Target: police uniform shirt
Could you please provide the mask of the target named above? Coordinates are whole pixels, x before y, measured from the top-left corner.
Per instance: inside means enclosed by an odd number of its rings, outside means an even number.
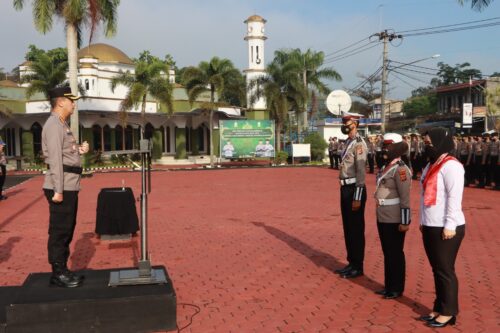
[[[490,144],[489,150],[490,156],[499,156],[500,150],[500,140],[497,139],[497,141],[491,141]]]
[[[363,139],[358,135],[353,139],[348,139],[346,143],[346,147],[342,155],[342,163],[341,161],[339,176],[341,180],[355,178],[356,191],[354,196],[354,200],[361,200],[363,188],[365,184],[365,167],[367,159],[367,146]]]
[[[384,167],[377,176],[377,185],[375,194],[377,219],[378,222],[391,223],[410,224],[411,217],[410,214],[410,192],[412,179],[412,175],[410,170],[402,160],[398,159],[391,164]],[[391,201],[397,201],[398,198],[400,203],[390,203]],[[387,199],[389,202],[386,204]]]
[[[420,224],[424,226],[435,227],[444,227],[449,230],[455,230],[457,226],[465,225],[465,218],[462,209],[462,198],[464,186],[464,169],[461,163],[455,160],[449,160],[442,166],[437,175],[437,183],[436,204],[431,206],[424,206],[424,194],[422,185],[422,193],[420,203]],[[430,164],[428,164],[422,173],[421,184],[425,180]]]
[[[44,189],[54,190],[57,193],[63,193],[63,191],[76,191],[80,190],[80,174],[63,172],[63,165],[81,167],[81,160],[77,143],[68,125],[61,119],[57,113],[52,112],[45,124],[42,131],[42,149],[45,159],[45,163],[49,165],[49,169],[46,174],[43,186]]]
[[[419,153],[419,144],[417,140],[411,140],[410,151],[411,152],[415,153]]]
[[[370,154],[374,154],[375,152],[375,144],[373,142],[369,141],[367,145],[368,145],[368,153]]]
[[[474,155],[478,157],[482,157],[482,163],[485,163],[486,161],[488,151],[487,150],[487,143],[483,142],[477,142],[473,145]]]

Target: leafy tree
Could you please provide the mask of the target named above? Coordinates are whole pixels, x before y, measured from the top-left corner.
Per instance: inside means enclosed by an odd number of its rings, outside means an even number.
[[[304,143],[309,143],[311,146],[311,159],[317,161],[324,159],[325,155],[325,151],[328,146],[328,145],[323,137],[317,132],[313,132],[309,134],[304,138]]]
[[[330,91],[324,80],[330,80],[341,81],[341,76],[333,67],[323,67],[325,57],[324,52],[307,49],[304,53],[298,48],[290,50],[279,50],[275,52],[275,57],[274,61],[284,64],[287,62],[291,62],[295,63],[294,67],[297,68],[297,73],[301,78],[304,86],[307,92],[307,97],[304,101],[304,105],[298,111],[307,112],[307,107],[308,103],[313,101],[318,93],[324,95],[328,94]],[[304,117],[304,122],[303,127],[307,129],[307,117]]]
[[[35,45],[31,44],[28,46],[28,50],[25,56],[25,60],[32,62],[36,61],[43,55],[48,55],[52,60],[54,64],[58,64],[63,62],[67,63],[68,59],[67,49],[61,47],[53,49],[47,51],[37,48]]]
[[[145,129],[145,114],[147,98],[148,94],[161,103],[161,105],[166,107],[169,113],[173,113],[173,86],[169,81],[165,74],[168,70],[168,66],[164,62],[159,60],[155,57],[143,57],[142,61],[140,56],[135,62],[135,73],[120,71],[118,75],[111,79],[111,88],[113,92],[118,85],[122,85],[128,88],[127,94],[120,106],[123,116],[126,116],[127,111],[141,104],[141,109],[142,129]],[[140,54],[145,55],[147,51]],[[142,137],[143,131],[140,132]]]
[[[403,111],[407,118],[414,118],[418,116],[423,116],[437,113],[437,97],[435,93],[427,95],[414,96],[404,102],[403,107]]]
[[[491,77],[500,77],[500,72],[493,72],[495,73],[491,74]]]
[[[456,0],[462,5],[464,5],[467,1],[467,3],[470,2],[471,4],[471,9],[478,11],[481,11],[490,5],[490,3],[494,0]]]
[[[192,105],[197,98],[202,94],[208,91],[210,94],[210,103],[204,106],[209,112],[210,149],[210,165],[214,167],[213,142],[213,118],[214,110],[222,103],[216,103],[216,95],[222,98],[225,85],[236,77],[239,73],[230,60],[213,57],[209,62],[203,61],[199,63],[198,67],[191,66],[183,70],[183,74],[182,81],[187,91],[190,104]]]
[[[57,63],[55,59],[50,57],[49,54],[44,52],[45,53],[39,53],[35,59],[31,61],[30,68],[31,74],[23,77],[22,81],[31,83],[26,92],[27,99],[37,92],[41,92],[48,99],[50,90],[57,86],[63,85],[66,81],[66,75],[68,68],[68,62],[61,62]]]
[[[466,62],[461,64],[457,64],[453,67],[449,65],[439,61],[438,66],[439,69],[437,74],[438,78],[431,79],[431,84],[435,86],[451,85],[452,84],[469,82],[470,79],[482,79],[482,74],[480,70],[472,68],[467,68],[470,67],[470,63]]]
[[[78,90],[77,67],[77,51],[79,47],[80,33],[86,25],[90,31],[90,42],[100,22],[104,25],[104,31],[107,37],[114,35],[116,31],[116,18],[117,20],[116,10],[121,0],[32,0],[33,8],[34,23],[36,29],[44,34],[51,30],[54,16],[60,18],[65,22],[66,40],[68,55],[69,79],[72,92],[76,95]],[[77,110],[71,115],[71,128],[76,137],[79,138],[79,123]],[[16,10],[22,10],[24,6],[25,0],[13,0],[13,5]]]
[[[271,119],[275,120],[277,136],[277,146],[279,152],[281,145],[281,132],[288,117],[288,112],[293,109],[297,110],[302,105],[306,97],[306,93],[301,78],[296,74],[299,68],[295,62],[283,62],[279,59],[280,53],[276,52],[277,57],[266,68],[266,76],[259,77],[255,80],[250,82],[248,89],[252,92],[250,99],[251,104],[263,97],[265,97],[268,110],[269,110]]]
[[[234,75],[229,77],[228,80],[224,86],[220,99],[226,102],[230,105],[235,106],[242,107],[246,106],[246,78],[239,72],[235,72]]]

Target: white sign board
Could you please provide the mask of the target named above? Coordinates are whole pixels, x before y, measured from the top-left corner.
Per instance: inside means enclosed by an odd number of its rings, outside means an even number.
[[[462,127],[465,128],[472,128],[473,120],[473,107],[472,103],[464,103],[463,106],[462,123]]]
[[[311,158],[310,147],[310,144],[292,144],[292,164],[294,164],[294,158],[299,157],[308,157],[310,162]]]

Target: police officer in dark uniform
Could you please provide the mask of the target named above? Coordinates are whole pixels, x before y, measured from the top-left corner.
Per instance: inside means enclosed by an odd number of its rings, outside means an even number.
[[[383,169],[378,173],[377,177],[375,197],[376,203],[377,227],[384,256],[384,289],[375,292],[387,299],[392,299],[402,296],[405,285],[405,261],[404,246],[405,234],[408,230],[411,221],[410,206],[411,172],[409,168],[400,157],[405,155],[408,150],[408,145],[398,133],[385,133],[384,138],[384,158],[386,162]]]
[[[492,133],[489,152],[490,152],[490,162],[489,167],[490,177],[493,182],[495,182],[495,189],[500,189],[500,169],[499,165],[500,145],[499,134],[496,132]]]
[[[341,269],[336,270],[335,273],[340,274],[344,278],[354,278],[363,275],[363,268],[365,241],[364,228],[365,230],[365,221],[364,214],[366,199],[365,174],[366,173],[367,145],[357,131],[359,120],[358,116],[347,114],[342,119],[342,132],[348,136],[341,158],[340,172],[339,172],[341,191],[341,209],[348,265]]]
[[[49,284],[61,287],[79,287],[83,282],[83,277],[76,275],[68,269],[67,262],[70,253],[69,247],[73,237],[76,221],[78,202],[78,192],[80,188],[80,180],[82,169],[80,155],[88,152],[89,148],[88,143],[78,144],[66,121],[74,111],[75,101],[79,98],[73,95],[69,87],[53,88],[49,93],[51,108],[51,113],[42,130],[42,149],[45,161],[49,169],[46,174],[43,189],[49,205],[49,215],[48,261],[52,266],[52,274]]]
[[[469,140],[471,138],[467,136],[463,136],[462,140],[458,145],[457,152],[458,150],[458,156],[461,163],[463,164],[465,172],[464,186],[468,186],[471,181],[471,166],[470,166],[472,154],[472,144]]]

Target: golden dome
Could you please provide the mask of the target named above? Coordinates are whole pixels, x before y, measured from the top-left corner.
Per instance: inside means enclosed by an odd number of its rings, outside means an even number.
[[[266,23],[267,21],[262,17],[258,15],[253,15],[249,17],[244,22],[244,23],[253,22],[261,22]]]
[[[97,59],[102,62],[120,63],[125,64],[133,65],[132,61],[125,53],[118,49],[110,45],[101,43],[96,43],[98,44],[93,44],[79,50],[78,53],[78,58],[84,58],[93,57]]]

